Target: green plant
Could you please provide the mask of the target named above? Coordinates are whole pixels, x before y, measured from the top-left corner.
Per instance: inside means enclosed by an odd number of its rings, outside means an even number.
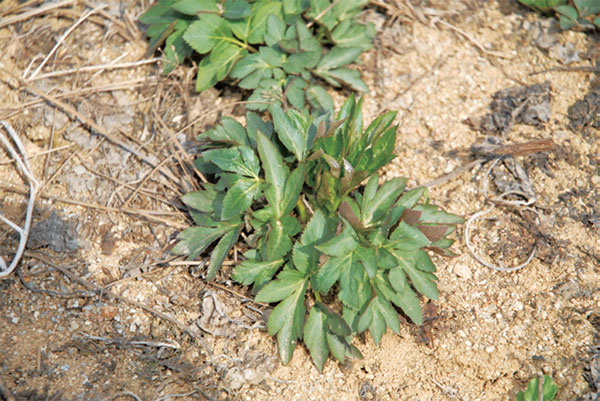
[[[246,117],[246,127],[227,117],[214,129],[198,137],[203,143],[203,150],[195,162],[197,168],[215,182],[204,186],[204,190],[186,194],[182,199],[191,209],[191,215],[197,225],[182,232],[173,252],[194,258],[203,253],[215,242],[207,272],[207,279],[214,278],[231,248],[242,238],[245,258],[233,271],[233,279],[244,285],[252,285],[257,302],[276,303],[268,321],[268,333],[277,336],[279,353],[283,362],[288,362],[298,341],[303,339],[316,366],[321,370],[330,353],[341,362],[346,357],[360,357],[360,353],[351,343],[354,334],[369,331],[377,345],[387,327],[398,334],[400,327],[397,306],[416,324],[422,323],[422,312],[417,293],[437,300],[435,268],[426,250],[451,256],[447,248],[454,242],[447,237],[463,219],[445,212],[429,203],[426,189],[421,187],[405,191],[406,178],[394,178],[380,185],[377,171],[393,159],[396,140],[395,112],[384,113],[364,129],[362,115],[362,99],[356,102],[353,95],[345,103],[332,122],[327,114],[315,118],[292,109],[285,111],[278,104],[270,107],[273,123],[266,122],[250,111]]]
[[[553,401],[558,391],[558,387],[553,381],[552,377],[544,374],[543,380],[543,384],[540,386],[539,378],[534,378],[529,382],[527,390],[524,392],[520,392],[517,394],[516,401]]]
[[[576,26],[588,29],[600,28],[600,1],[596,0],[519,0],[519,2],[537,11],[545,13],[555,13],[558,17],[562,29],[568,29]]]
[[[367,0],[289,0],[278,1],[260,0],[251,2],[244,0],[160,0],[138,19],[149,26],[146,33],[151,39],[151,48],[154,49],[164,41],[163,72],[167,73],[195,52],[201,55],[197,73],[196,90],[200,92],[227,78],[234,79],[239,87],[253,91],[248,109],[265,110],[268,103],[276,102],[302,109],[307,102],[318,111],[330,111],[333,107],[332,99],[320,84],[321,80],[335,87],[347,86],[354,90],[366,92],[368,88],[362,80],[358,71],[345,67],[356,60],[362,52],[371,48],[375,30],[372,24],[364,24],[359,21],[358,14],[368,2]]]

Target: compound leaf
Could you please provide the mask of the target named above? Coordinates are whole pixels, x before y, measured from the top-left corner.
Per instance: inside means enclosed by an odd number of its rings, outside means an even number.
[[[205,159],[215,164],[222,170],[240,174],[244,176],[253,178],[256,180],[260,179],[258,175],[260,170],[259,161],[254,152],[251,148],[244,146],[237,146],[228,148],[208,150],[203,153]]]
[[[257,282],[260,286],[259,280],[270,280],[284,262],[284,260],[280,259],[269,261],[258,261],[247,259],[238,265],[234,270],[233,275],[233,279],[243,285],[249,285]]]
[[[358,246],[358,242],[356,233],[348,223],[346,223],[344,231],[337,236],[322,244],[317,246],[318,250],[328,255],[340,257],[347,256]]]
[[[193,22],[183,36],[185,41],[195,50],[201,54],[207,53],[214,49],[216,46],[232,39],[231,34],[231,30],[226,20],[214,14],[201,14],[197,21]]]
[[[254,180],[240,179],[229,189],[223,200],[223,203],[221,211],[221,219],[226,220],[232,217],[238,216],[248,209],[252,203],[260,194],[260,181]]]
[[[268,325],[268,331],[271,336],[277,333],[278,347],[282,362],[286,364],[291,360],[292,354],[298,339],[302,337],[305,314],[305,309],[303,305],[306,288],[307,280],[303,280],[298,282],[292,293],[288,296],[274,308],[269,318]],[[259,296],[271,283],[268,283],[257,295],[257,301]]]

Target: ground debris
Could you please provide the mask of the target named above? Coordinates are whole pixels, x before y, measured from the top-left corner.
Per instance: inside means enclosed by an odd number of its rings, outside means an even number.
[[[74,251],[78,249],[80,245],[77,235],[75,225],[72,221],[66,220],[59,216],[57,212],[53,209],[50,216],[33,225],[31,229],[27,246],[28,249],[37,249],[47,247],[56,252],[61,252]]]
[[[568,108],[568,113],[571,129],[575,131],[583,130],[587,132],[590,127],[596,128],[600,128],[600,86],[597,85],[589,90],[583,99],[578,100]]]
[[[550,100],[551,87],[549,81],[542,84],[536,84],[529,86],[510,87],[497,92],[493,95],[493,99],[490,105],[491,112],[482,117],[479,123],[474,125],[485,133],[502,134],[508,133],[515,123],[540,126],[549,121],[551,115]]]

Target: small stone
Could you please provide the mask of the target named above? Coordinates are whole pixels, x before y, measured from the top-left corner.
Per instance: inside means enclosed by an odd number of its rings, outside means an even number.
[[[591,177],[591,183],[595,186],[600,186],[600,175],[595,175]]]
[[[472,278],[472,273],[469,267],[463,264],[459,264],[455,266],[453,270],[456,275],[464,279],[469,280]]]
[[[492,345],[485,347],[485,351],[488,353],[490,353],[494,352],[495,348],[496,347]]]

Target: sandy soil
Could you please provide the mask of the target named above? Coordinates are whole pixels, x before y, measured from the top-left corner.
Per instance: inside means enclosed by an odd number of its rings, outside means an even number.
[[[328,362],[320,375],[301,346],[287,367],[280,364],[273,339],[266,334],[262,308],[246,298],[247,290],[228,279],[236,254],[213,283],[202,281],[203,261],[190,266],[168,253],[178,232],[190,223],[177,198],[199,184],[182,166],[188,161],[181,147],[193,156],[195,137],[226,115],[243,117],[242,95],[224,85],[197,95],[193,90],[193,65],[182,66],[166,77],[160,75],[160,62],[145,57],[146,43],[135,19],[149,6],[148,1],[65,2],[34,15],[16,1],[0,2],[0,119],[9,122],[25,143],[35,175],[43,185],[36,208],[32,238],[18,273],[0,282],[0,398],[48,400],[439,400],[512,400],[533,376],[551,374],[559,387],[558,400],[595,400],[593,362],[600,372],[600,121],[592,122],[594,102],[571,108],[599,83],[594,73],[570,68],[600,64],[598,35],[558,30],[555,23],[516,5],[516,1],[488,2],[473,0],[415,2],[412,12],[403,1],[374,2],[364,15],[378,26],[377,48],[363,55],[360,68],[371,91],[365,98],[365,120],[370,120],[383,110],[398,110],[399,137],[396,160],[385,170],[386,177],[407,176],[411,186],[426,183],[475,159],[469,147],[490,136],[512,145],[551,137],[555,145],[552,151],[515,157],[535,191],[536,203],[525,206],[498,206],[470,227],[474,250],[485,260],[510,267],[522,264],[533,249],[537,250],[532,262],[514,273],[498,272],[479,264],[467,250],[463,227],[457,232],[456,259],[437,259],[440,301],[426,304],[426,322],[421,328],[405,322],[400,336],[387,332],[378,348],[367,335],[354,341],[365,357],[363,361]],[[490,162],[430,188],[431,199],[451,212],[468,217],[491,206],[481,190]],[[548,82],[546,95],[522,95],[523,109],[533,106],[529,120],[517,116],[500,132],[486,132],[483,125],[497,91]],[[24,183],[5,152],[0,152],[0,213],[18,222],[25,211]],[[0,255],[9,257],[17,242],[15,235],[3,224],[0,233]],[[498,167],[490,176],[492,192],[517,181]],[[46,61],[53,47],[76,21],[92,8],[94,12],[72,31]],[[338,92],[333,95],[340,104],[348,93]]]

